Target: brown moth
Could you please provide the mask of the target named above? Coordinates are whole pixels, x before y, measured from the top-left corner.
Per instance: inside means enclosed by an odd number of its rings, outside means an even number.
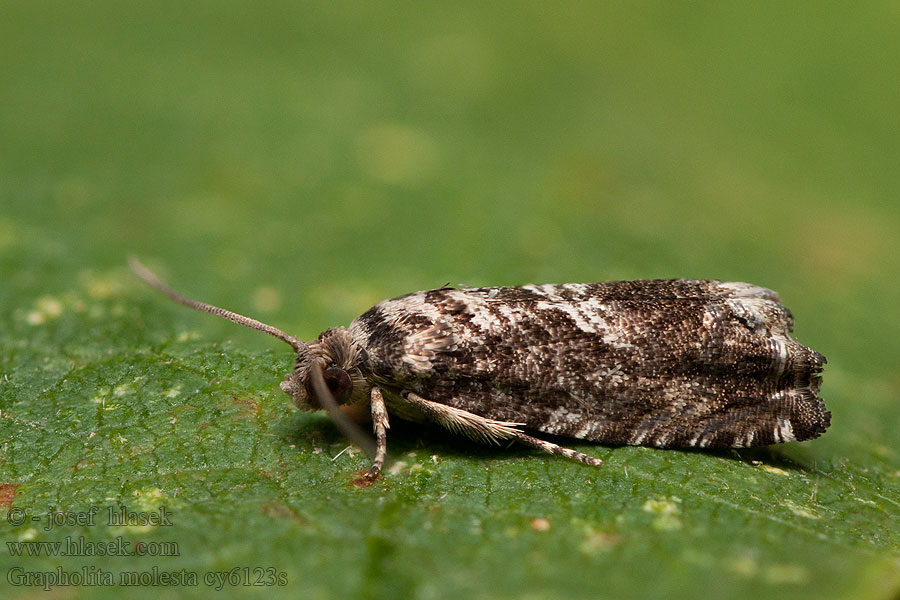
[[[365,477],[375,479],[384,466],[389,413],[402,419],[433,423],[487,444],[513,441],[596,466],[601,460],[530,435],[536,432],[610,444],[674,447],[738,448],[817,438],[830,425],[830,415],[818,394],[825,357],[790,338],[794,319],[773,291],[746,283],[682,279],[509,287],[443,288],[415,293],[378,303],[346,327],[328,329],[308,343],[256,320],[178,295],[132,257],[131,266],[141,278],[179,303],[267,333],[292,346],[297,361],[280,386],[301,410],[326,409],[344,434],[375,457]],[[376,443],[343,414],[339,405],[369,403]]]

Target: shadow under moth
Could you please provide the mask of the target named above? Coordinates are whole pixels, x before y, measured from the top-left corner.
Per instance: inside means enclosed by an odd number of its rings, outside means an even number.
[[[830,415],[818,394],[825,357],[791,338],[793,318],[772,290],[745,283],[684,279],[482,288],[443,288],[419,292],[380,302],[345,327],[327,329],[313,342],[304,342],[262,322],[179,295],[132,257],[131,265],[136,274],[177,302],[272,335],[293,347],[297,361],[280,386],[300,410],[326,409],[344,435],[374,457],[365,478],[376,479],[385,462],[388,415],[417,422],[431,422],[478,441],[488,443],[516,442],[596,466],[601,460],[535,437],[529,431],[615,445],[637,445],[659,447],[739,448],[818,438],[830,424]],[[340,405],[370,404],[375,441],[339,409]]]

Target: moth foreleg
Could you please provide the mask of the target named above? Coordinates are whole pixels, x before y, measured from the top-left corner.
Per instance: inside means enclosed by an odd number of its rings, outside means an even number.
[[[405,402],[413,407],[429,420],[455,433],[460,433],[475,440],[490,443],[498,443],[502,440],[513,440],[549,453],[580,461],[593,466],[601,466],[602,460],[584,454],[528,435],[519,429],[524,423],[501,421],[479,416],[470,412],[424,399],[413,392],[407,392],[400,394]]]
[[[387,450],[387,430],[389,426],[388,414],[386,408],[384,399],[381,390],[377,387],[373,386],[370,394],[371,412],[374,432],[376,440],[376,450],[372,465],[365,475],[367,479],[373,480],[378,477],[383,467],[386,458]]]

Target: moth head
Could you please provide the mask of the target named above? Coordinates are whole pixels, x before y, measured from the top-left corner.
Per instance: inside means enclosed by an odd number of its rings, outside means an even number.
[[[228,310],[182,296],[170,288],[134,257],[129,257],[130,267],[141,279],[179,303],[194,309],[209,313],[256,330],[264,332],[285,342],[293,348],[297,356],[294,369],[281,384],[281,389],[291,396],[298,408],[310,410],[325,409],[343,434],[374,457],[375,442],[339,409],[339,405],[355,402],[367,397],[369,390],[363,372],[368,357],[359,344],[354,343],[351,334],[344,328],[330,329],[322,333],[316,342],[307,343],[272,326]]]
[[[298,352],[293,371],[287,374],[280,385],[281,389],[292,398],[295,405],[302,410],[317,410],[322,408],[316,389],[316,370],[320,370],[323,383],[338,405],[355,403],[366,399],[369,389],[363,371],[365,364],[365,351],[353,341],[351,334],[345,328],[332,328],[320,334],[317,341],[307,344],[305,348]]]

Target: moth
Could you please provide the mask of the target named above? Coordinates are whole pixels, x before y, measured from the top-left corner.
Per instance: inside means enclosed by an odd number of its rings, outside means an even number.
[[[330,328],[308,343],[257,320],[179,295],[132,257],[131,266],[141,278],[177,302],[272,335],[290,345],[296,353],[295,365],[279,386],[301,410],[328,410],[343,433],[374,456],[365,478],[376,479],[385,462],[390,415],[416,422],[431,422],[478,441],[488,443],[516,442],[597,467],[603,461],[531,434],[548,434],[613,445],[637,445],[658,447],[741,448],[817,438],[830,425],[830,414],[818,395],[825,357],[791,338],[793,319],[774,291],[746,283],[682,279],[507,287],[443,288],[419,292],[380,302],[345,327]],[[338,407],[366,402],[370,404],[375,444]]]

